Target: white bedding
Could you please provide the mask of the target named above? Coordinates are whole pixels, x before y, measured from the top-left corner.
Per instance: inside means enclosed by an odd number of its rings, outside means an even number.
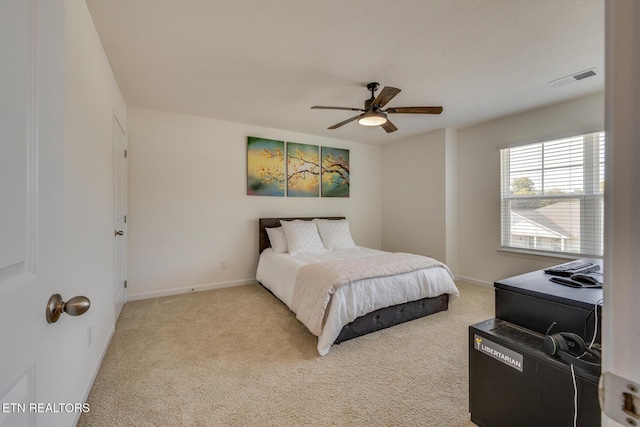
[[[322,332],[318,337],[318,353],[323,356],[327,354],[331,346],[342,330],[343,326],[361,316],[381,308],[429,297],[433,297],[449,292],[451,301],[459,295],[450,272],[444,268],[430,268],[387,277],[359,280],[338,289],[332,296],[326,315],[326,319]],[[291,309],[293,291],[298,271],[302,266],[311,263],[379,255],[381,251],[360,247],[337,251],[328,251],[323,253],[292,255],[275,253],[270,247],[261,254],[256,275],[257,280],[267,288]]]

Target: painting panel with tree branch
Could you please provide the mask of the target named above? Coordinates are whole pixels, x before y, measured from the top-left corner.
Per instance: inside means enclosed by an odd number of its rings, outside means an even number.
[[[349,161],[349,150],[345,149],[340,149],[328,147],[322,147],[322,197],[349,197],[350,176]]]
[[[320,168],[319,151],[319,146],[313,145],[287,142],[287,195],[290,197],[319,197]]]
[[[247,144],[247,195],[264,196],[284,196],[285,178],[284,141],[279,141],[253,137],[248,137]]]

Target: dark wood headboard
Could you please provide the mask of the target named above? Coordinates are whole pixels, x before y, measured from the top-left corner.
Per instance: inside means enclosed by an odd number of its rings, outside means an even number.
[[[345,217],[295,217],[291,218],[259,218],[259,254],[267,248],[271,247],[269,239],[266,228],[269,228],[281,226],[280,221],[283,220],[287,221],[299,219],[300,220],[305,220],[309,221],[315,218],[322,219],[327,219],[336,220],[345,219]]]

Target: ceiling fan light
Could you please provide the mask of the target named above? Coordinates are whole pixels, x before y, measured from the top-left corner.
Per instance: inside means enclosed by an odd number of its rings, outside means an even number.
[[[387,116],[385,113],[377,111],[367,111],[359,116],[358,123],[365,126],[374,126],[381,125],[387,122]]]

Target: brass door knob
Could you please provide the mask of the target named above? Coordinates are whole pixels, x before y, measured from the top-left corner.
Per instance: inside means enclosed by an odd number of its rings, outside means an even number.
[[[72,316],[78,316],[84,314],[90,307],[90,300],[84,296],[77,296],[72,298],[68,301],[64,302],[60,294],[55,294],[50,297],[46,307],[46,318],[48,323],[55,323],[59,318],[63,311],[64,312]]]

